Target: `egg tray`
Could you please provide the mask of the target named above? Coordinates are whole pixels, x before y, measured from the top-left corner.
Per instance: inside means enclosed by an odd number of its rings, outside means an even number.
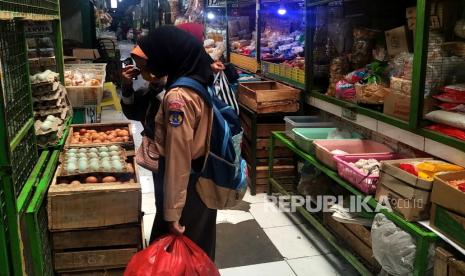
[[[66,162],[68,158],[66,157],[70,152],[75,151],[76,151],[76,155],[80,155],[79,154],[81,149],[87,149],[86,156],[88,159],[95,158],[95,157],[88,156],[91,155],[89,151],[91,149],[88,147],[81,147],[79,148],[69,148],[64,150],[60,157],[60,162],[62,163]],[[124,162],[127,158],[127,157],[125,149],[120,146],[116,145],[112,145],[111,147],[115,146],[117,147],[119,152],[120,152],[120,157]],[[97,146],[99,147],[94,147],[96,148],[98,152],[96,153],[98,154],[97,158],[103,158],[99,156],[100,151],[98,151],[99,148],[105,147],[103,146]],[[75,157],[79,160],[79,156]],[[111,150],[106,151],[110,153]]]
[[[134,140],[132,130],[132,124],[129,122],[118,122],[114,123],[110,123],[88,124],[81,124],[71,125],[70,130],[65,146],[65,148],[76,148],[87,147],[85,148],[93,147],[106,146],[117,145],[121,146],[127,150],[131,151],[135,150]],[[129,132],[129,142],[117,142],[99,143],[83,144],[79,144],[71,143],[73,137],[73,133],[78,131],[83,128],[90,130],[95,130],[98,132],[104,132],[118,129],[118,128],[126,130]]]
[[[120,174],[129,173],[128,164],[130,164],[125,162],[127,161],[122,161],[120,160],[123,167],[122,171],[118,172],[116,170],[112,164],[112,163],[111,159],[109,162],[111,166],[110,170],[105,170],[101,165],[99,169],[95,170],[90,169],[89,166],[86,170],[82,171],[81,172],[78,168],[72,173],[69,173],[65,170],[65,166],[66,162],[61,166],[60,175],[63,176],[72,176],[84,174],[101,173],[109,173]],[[77,167],[80,167],[78,162],[77,161]]]
[[[110,172],[95,172],[83,173],[72,175],[61,175],[62,169],[61,164],[58,169],[57,181],[55,182],[59,185],[65,183],[70,183],[77,180],[82,184],[79,185],[106,184],[111,184],[109,183],[103,183],[102,179],[108,176],[112,176],[116,178],[116,182],[110,182],[113,183],[123,183],[133,181],[134,183],[137,182],[135,172],[122,172],[118,173]],[[97,183],[86,183],[86,178],[90,176],[94,176],[98,179]]]
[[[43,81],[45,82],[40,82],[32,83],[31,86],[33,96],[38,96],[45,95],[58,90],[60,86],[60,83],[56,81],[51,82],[47,81]]]

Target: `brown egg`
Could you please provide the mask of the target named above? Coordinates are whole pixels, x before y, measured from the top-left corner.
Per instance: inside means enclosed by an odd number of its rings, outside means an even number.
[[[119,132],[117,131],[121,131],[122,130],[118,128],[113,131]]]
[[[85,138],[90,139],[92,134],[88,133],[85,133],[84,136]]]
[[[80,142],[85,143],[89,142],[90,140],[86,138],[80,138]]]
[[[112,131],[108,130],[110,131],[107,131],[104,133],[108,135],[111,134]]]
[[[93,140],[93,143],[102,143],[102,140],[96,139],[97,140]]]
[[[122,137],[124,142],[128,142],[129,141],[129,137],[127,136],[123,136],[125,137]]]
[[[82,135],[86,134],[87,130],[83,128],[79,130],[79,133]]]
[[[130,173],[134,173],[134,168],[132,164],[128,163],[127,166],[127,171]]]
[[[103,183],[107,183],[116,182],[116,178],[112,176],[107,176],[106,178],[105,176],[102,180]]]
[[[122,131],[117,132],[117,135],[120,137],[129,136],[129,132],[125,130],[120,130]]]
[[[86,183],[93,183],[91,184],[95,183],[98,183],[98,179],[94,176],[90,176],[86,178]]]
[[[109,141],[112,142],[115,143],[113,142],[118,142],[117,139],[118,138],[114,138]]]
[[[93,134],[97,133],[97,131],[95,130],[88,130],[88,133]]]
[[[79,139],[71,139],[71,143],[74,144],[78,143],[79,141]]]
[[[79,137],[80,135],[80,133],[78,132],[73,132],[73,136],[75,136]]]
[[[76,180],[73,181],[69,184],[74,185],[79,185],[82,183],[80,181]]]

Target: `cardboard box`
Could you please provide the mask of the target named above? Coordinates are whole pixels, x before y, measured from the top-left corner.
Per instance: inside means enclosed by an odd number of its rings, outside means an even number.
[[[400,169],[399,164],[404,163],[432,160],[432,158],[422,158],[420,159],[409,159],[386,161],[381,162],[381,171],[380,178],[376,194],[376,199],[379,201],[383,201],[382,197],[386,197],[393,210],[402,215],[409,221],[417,221],[429,218],[430,198],[432,186],[432,181],[423,180],[407,172]]]
[[[406,220],[411,221],[418,221],[426,219],[429,217],[430,205],[430,192],[426,192],[421,190],[412,188],[405,185],[403,193],[409,192],[411,194],[407,196],[401,195],[392,190],[384,185],[379,183],[377,189],[376,195],[375,197],[378,202],[385,202],[387,199],[393,211],[402,215]]]
[[[94,60],[100,58],[100,57],[99,53],[97,49],[91,49],[79,48],[75,48],[77,49],[73,49],[73,57],[78,58],[82,60]]]
[[[455,212],[461,215],[465,216],[465,193],[449,185],[448,181],[455,180],[465,179],[465,170],[460,172],[455,172],[444,174],[436,175],[435,177],[432,194],[432,202],[437,204],[445,208]]]
[[[390,91],[387,95],[384,100],[384,114],[401,119],[401,120],[408,121],[410,117],[410,105],[411,99],[410,95],[390,89]],[[433,105],[434,107],[435,100],[430,98],[424,100],[423,114],[425,114],[432,110]]]
[[[409,46],[406,26],[403,26],[396,28],[386,31],[385,32],[385,36],[387,48],[387,51],[390,57],[392,58],[397,55],[403,52],[409,52]]]
[[[398,185],[410,186],[429,191],[431,191],[434,182],[421,179],[399,168],[399,164],[406,163],[428,161],[434,160],[431,158],[415,158],[413,159],[404,159],[384,161],[381,162],[381,173],[380,177],[384,176],[384,181],[378,181],[381,183],[390,188],[395,189],[398,193],[401,191],[395,188]],[[388,175],[391,178],[387,178]]]
[[[390,89],[397,91],[402,92],[407,95],[410,95],[411,92],[412,82],[411,80],[400,78],[395,77],[391,77],[390,82]]]
[[[430,226],[437,230],[446,236],[451,240],[463,247],[465,247],[465,217],[460,215],[441,206],[437,204],[433,203],[432,206],[431,213]],[[457,202],[458,204],[461,202]]]

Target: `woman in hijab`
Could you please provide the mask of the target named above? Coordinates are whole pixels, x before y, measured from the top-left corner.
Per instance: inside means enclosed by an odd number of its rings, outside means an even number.
[[[166,86],[167,90],[163,103],[155,118],[155,147],[160,156],[159,169],[155,178],[156,216],[151,237],[151,242],[167,233],[184,234],[198,244],[214,261],[216,233],[216,210],[208,209],[200,198],[195,188],[197,177],[192,175],[190,171],[200,171],[207,148],[206,142],[210,127],[211,107],[192,89],[177,87],[169,89],[179,77],[189,77],[206,87],[213,83],[213,72],[210,66],[211,60],[200,42],[193,36],[173,26],[163,26],[156,29],[147,36],[141,39],[133,53],[139,53],[135,59],[137,67],[142,71],[149,71],[157,78],[167,76]]]

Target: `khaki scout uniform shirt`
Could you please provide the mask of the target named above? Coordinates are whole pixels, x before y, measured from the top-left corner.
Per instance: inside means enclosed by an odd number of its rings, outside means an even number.
[[[160,155],[165,157],[164,194],[164,219],[167,221],[179,221],[186,199],[187,188],[191,171],[191,162],[196,159],[205,156],[207,151],[207,138],[210,133],[210,121],[213,114],[211,108],[207,106],[201,97],[195,92],[187,88],[174,88],[166,94],[163,104],[163,108],[160,108],[155,119],[155,141],[156,147]]]

